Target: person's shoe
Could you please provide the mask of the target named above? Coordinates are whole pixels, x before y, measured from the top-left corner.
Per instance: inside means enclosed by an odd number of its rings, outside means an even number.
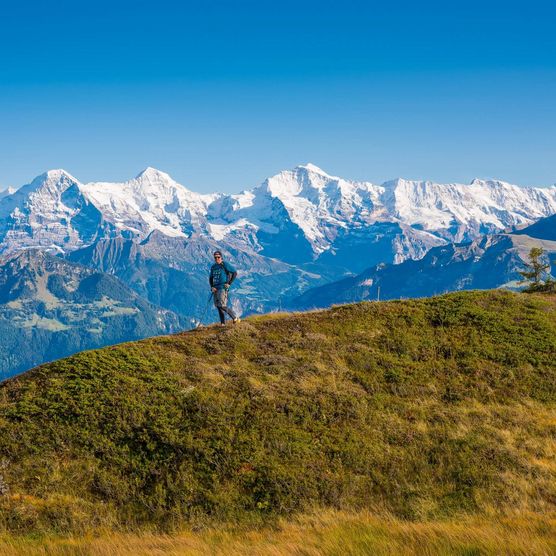
[[[220,327],[224,327],[227,325],[224,323],[220,323]]]
[[[235,318],[234,318],[232,322],[234,323],[232,324],[236,324],[240,322],[242,320],[238,317],[237,317]]]

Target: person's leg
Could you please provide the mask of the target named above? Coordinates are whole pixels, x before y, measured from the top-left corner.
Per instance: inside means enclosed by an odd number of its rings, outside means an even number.
[[[221,324],[225,324],[225,314],[223,308],[222,308],[225,303],[223,303],[223,301],[220,290],[218,290],[214,293],[213,298],[215,307],[217,308]]]
[[[232,308],[227,306],[222,308],[224,309],[223,310],[229,315],[231,319],[235,320],[236,318],[236,316]]]
[[[225,316],[224,309],[221,307],[217,307],[220,319],[221,324],[225,324]]]
[[[228,306],[228,291],[224,289],[220,292],[220,296],[219,300],[221,303],[220,305],[225,312],[229,315],[231,319],[235,320],[236,318],[235,314],[232,308]]]

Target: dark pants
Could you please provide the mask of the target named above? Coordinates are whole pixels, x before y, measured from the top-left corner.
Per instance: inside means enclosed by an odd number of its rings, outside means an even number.
[[[220,319],[221,324],[225,324],[225,314],[228,314],[231,319],[235,319],[236,317],[235,313],[231,308],[227,307],[228,295],[227,289],[218,289],[214,294],[214,304],[218,311]]]

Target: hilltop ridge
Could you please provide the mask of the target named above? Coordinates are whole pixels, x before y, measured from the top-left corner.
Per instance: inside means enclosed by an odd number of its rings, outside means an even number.
[[[556,386],[556,298],[496,291],[455,293],[428,299],[346,305],[316,312],[259,316],[223,330],[213,327],[85,352],[35,369],[0,384],[0,460],[5,462],[0,473],[7,492],[0,499],[0,526],[15,531],[84,531],[98,526],[136,528],[157,526],[165,529],[214,522],[259,522],[317,507],[364,509],[408,519],[419,519],[525,511],[546,513],[555,510],[554,449]]]

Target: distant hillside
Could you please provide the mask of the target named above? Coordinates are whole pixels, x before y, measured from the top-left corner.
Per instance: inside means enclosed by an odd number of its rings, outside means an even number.
[[[542,247],[547,253],[547,262],[552,263],[552,273],[556,275],[556,263],[553,259],[556,252],[556,218],[552,216],[540,220],[535,223],[512,234],[497,234],[485,235],[470,242],[447,244],[430,249],[423,258],[416,260],[407,260],[399,264],[380,264],[371,266],[359,274],[308,289],[299,296],[289,301],[289,308],[300,309],[326,307],[336,303],[354,302],[363,300],[390,299],[436,295],[451,291],[505,287],[520,290],[522,277],[519,272],[523,268],[532,247]]]
[[[492,291],[456,293],[429,299],[347,305],[320,312],[252,317],[234,327],[202,329],[83,353],[36,369],[0,384],[0,526],[15,531],[81,531],[96,527],[175,527],[213,522],[258,522],[314,507],[366,509],[412,519],[519,511],[548,512],[556,510],[555,452],[556,394],[556,298]]]
[[[167,310],[157,308],[141,298],[116,278],[64,260],[37,250],[27,250],[0,261],[0,379],[7,377],[30,368],[45,361],[57,359],[83,350],[180,330],[183,324],[178,316]]]
[[[525,234],[537,238],[556,241],[556,215],[555,215],[541,219],[533,224],[521,230],[514,232],[517,234]]]
[[[142,297],[155,304],[180,314],[189,324],[188,329],[203,314],[209,292],[208,277],[210,266],[214,263],[213,254],[217,248],[222,251],[227,260],[232,261],[238,271],[239,276],[232,289],[231,300],[239,314],[250,312],[264,312],[277,308],[280,298],[287,299],[297,296],[308,283],[316,285],[323,282],[320,276],[306,272],[285,263],[256,254],[240,251],[230,245],[201,237],[188,238],[167,236],[155,230],[143,241],[139,243],[130,239],[116,238],[100,240],[90,246],[72,252],[67,255],[68,259],[103,272],[115,275]],[[207,322],[214,322],[214,313],[205,313]]]
[[[190,328],[201,319],[206,323],[215,320],[215,311],[205,311],[209,293],[207,276],[216,248],[239,272],[229,300],[238,315],[329,305],[340,301],[376,298],[376,292],[367,287],[371,280],[375,288],[383,275],[382,266],[422,258],[432,249],[468,242],[482,242],[485,234],[496,234],[526,226],[556,213],[556,188],[524,188],[497,180],[475,180],[466,184],[394,179],[380,185],[334,177],[311,163],[277,173],[253,188],[237,194],[200,194],[188,189],[161,171],[149,167],[133,178],[121,183],[96,182],[86,184],[62,169],[46,171],[24,186],[0,193],[0,260],[28,249],[42,251],[89,268],[105,283],[114,284],[115,291],[130,288],[141,300],[130,291],[119,300],[119,308],[140,303],[147,309],[123,320],[111,314],[113,324],[99,330],[94,306],[60,310],[71,302],[64,297],[56,309],[37,300],[25,300],[25,308],[12,311],[19,300],[12,298],[9,306],[0,306],[0,378],[75,351],[178,329],[172,322],[180,321],[179,328]],[[438,264],[423,287],[402,272],[420,265],[400,266],[391,276],[402,288],[381,287],[381,298],[430,295],[453,289],[500,286],[500,279],[516,280],[515,254],[503,255],[509,263],[499,274],[480,276],[469,274],[463,265],[451,267],[447,277],[437,277]],[[74,267],[58,264],[57,284],[71,281]],[[336,284],[337,279],[377,270],[379,274]],[[493,263],[487,257],[482,265],[469,265],[471,274]],[[329,283],[329,288],[314,290]],[[17,326],[10,324],[13,315]]]
[[[291,307],[301,309],[327,307],[333,304],[367,300],[404,298],[411,297],[422,297],[441,294],[450,291],[497,288],[503,286],[519,290],[522,277],[518,272],[523,269],[531,248],[536,246],[543,247],[550,256],[556,254],[556,242],[532,238],[526,235],[497,234],[484,236],[469,243],[447,245],[433,248],[420,260],[407,260],[397,265],[376,265],[355,276],[351,276],[341,280],[310,289],[291,301]]]

